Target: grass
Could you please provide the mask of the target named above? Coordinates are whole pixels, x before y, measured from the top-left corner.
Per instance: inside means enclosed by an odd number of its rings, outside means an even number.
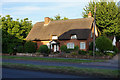
[[[109,78],[117,78],[119,74],[118,73],[120,70],[119,71],[117,70],[112,70],[102,69],[98,69],[84,68],[73,67],[59,66],[45,66],[39,65],[25,64],[12,63],[8,63],[4,62],[2,64],[3,67],[11,68],[24,69],[32,70],[43,71],[55,72],[64,73],[78,75],[81,75],[79,76],[84,75],[96,77]]]
[[[45,58],[37,57],[33,57],[19,56],[2,56],[3,59],[13,59],[26,60],[35,60],[48,61],[60,62],[64,62],[77,63],[82,63],[95,62],[102,62],[106,60],[86,60],[74,59],[70,59],[56,58]]]

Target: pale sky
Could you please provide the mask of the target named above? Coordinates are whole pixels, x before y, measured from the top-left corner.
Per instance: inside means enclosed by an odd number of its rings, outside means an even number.
[[[39,22],[44,21],[44,17],[51,17],[49,18],[56,16],[54,15],[60,14],[61,17],[68,17],[70,19],[82,18],[82,12],[84,11],[83,8],[87,5],[90,0],[0,0],[0,15],[4,16],[7,15],[12,15],[10,16],[14,18],[15,21],[18,17],[20,19],[29,18],[27,19],[32,20],[33,25],[34,24],[37,22]],[[113,0],[117,2],[120,0]]]

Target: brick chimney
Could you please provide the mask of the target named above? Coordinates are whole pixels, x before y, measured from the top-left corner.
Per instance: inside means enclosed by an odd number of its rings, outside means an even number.
[[[44,25],[48,25],[50,21],[51,21],[49,17],[45,17],[44,20]]]
[[[88,17],[92,17],[92,15],[90,11],[88,14]]]

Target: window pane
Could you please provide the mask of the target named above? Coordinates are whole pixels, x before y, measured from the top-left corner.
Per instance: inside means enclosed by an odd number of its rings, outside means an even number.
[[[85,49],[86,47],[85,42],[80,42],[80,49]]]
[[[70,49],[74,49],[74,43],[67,43],[67,48]]]

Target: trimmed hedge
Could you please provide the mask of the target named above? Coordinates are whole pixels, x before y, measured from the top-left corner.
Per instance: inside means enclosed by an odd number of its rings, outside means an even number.
[[[23,53],[24,51],[24,47],[22,46],[18,46],[17,49],[18,54],[19,53]]]
[[[96,49],[97,47],[99,51],[103,53],[106,51],[113,50],[113,48],[112,41],[108,38],[104,36],[101,36],[97,38],[95,42],[96,42]]]
[[[43,53],[47,53],[48,54],[50,50],[49,50],[47,45],[41,45],[37,51],[38,52]]]
[[[24,45],[25,52],[28,53],[35,53],[36,51],[36,47],[37,47],[36,43],[35,43],[31,41],[27,41]]]

